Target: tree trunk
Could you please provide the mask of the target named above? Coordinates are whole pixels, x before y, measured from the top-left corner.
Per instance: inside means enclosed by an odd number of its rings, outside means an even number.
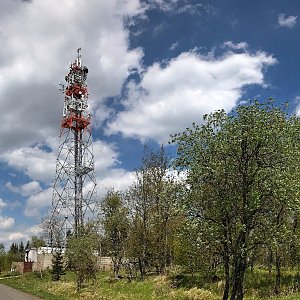
[[[114,264],[114,278],[117,279],[119,274],[119,266],[116,262],[116,264]]]
[[[144,272],[145,274],[144,269],[143,262],[141,258],[139,256],[138,261],[138,263],[140,272],[141,280],[145,279],[144,278]]]
[[[225,283],[223,295],[223,300],[228,300],[230,287],[230,264],[228,252],[228,251],[223,250],[226,252],[223,257],[223,261],[225,276]],[[226,248],[228,248],[227,246]]]
[[[122,260],[122,257],[114,256],[112,258],[113,264],[113,268],[114,278],[117,279],[119,275],[120,268]]]
[[[275,283],[274,292],[277,296],[280,292],[281,278],[281,257],[277,250],[276,252],[276,263],[275,261],[276,267],[276,276]]]
[[[77,275],[76,286],[77,293],[80,292],[80,291],[82,287],[83,280],[82,276],[83,277],[80,271],[77,271]]]
[[[268,252],[268,271],[270,277],[272,272],[273,258],[273,252],[271,248],[271,246]]]
[[[233,281],[232,285],[231,300],[242,300],[244,295],[243,284],[244,286],[244,280],[246,268],[246,258],[241,255],[241,253],[239,253],[234,259]]]
[[[222,242],[223,248],[223,262],[225,277],[225,282],[223,294],[223,300],[227,300],[229,298],[230,284],[230,257],[228,241],[229,242],[228,226],[229,228],[228,221],[229,218],[228,217],[226,213],[226,218],[224,217],[222,221],[223,225],[223,237],[224,241]]]

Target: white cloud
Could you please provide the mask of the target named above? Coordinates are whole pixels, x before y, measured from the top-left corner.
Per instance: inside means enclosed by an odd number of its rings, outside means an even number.
[[[178,0],[150,0],[149,3],[149,8],[157,8],[163,11],[174,11],[177,6]]]
[[[32,181],[25,184],[18,186],[14,186],[11,182],[7,182],[5,185],[5,187],[9,189],[10,191],[21,194],[23,196],[27,196],[35,194],[41,191],[42,189],[38,181]]]
[[[234,107],[241,96],[243,87],[252,84],[264,85],[264,68],[276,63],[276,59],[262,51],[254,54],[246,53],[235,53],[229,52],[221,58],[205,58],[194,52],[186,52],[171,60],[163,66],[158,63],[153,64],[143,74],[140,84],[136,84],[132,82],[128,85],[128,99],[123,103],[125,110],[117,114],[115,119],[109,124],[106,133],[113,134],[120,132],[126,137],[134,137],[144,140],[150,138],[163,143],[169,139],[169,135],[183,130],[194,121],[200,121],[203,114],[222,108],[229,112]]]
[[[41,232],[42,234],[43,228],[42,230],[41,224],[35,224],[37,225],[30,226],[26,231],[26,233],[30,236],[34,235],[38,236]]]
[[[109,144],[99,140],[94,142],[93,147],[95,158],[95,175],[98,188],[98,192],[99,200],[105,193],[107,188],[112,186],[119,190],[127,188],[132,182],[132,173],[117,167],[119,163],[118,157],[119,155],[113,144]],[[26,148],[26,151],[20,151],[13,152],[9,158],[10,165],[15,167],[32,177],[39,178],[39,180],[44,179],[45,182],[53,181],[55,174],[55,170],[54,165],[56,160],[53,153],[49,153],[37,148]],[[10,190],[21,194],[28,197],[24,211],[24,215],[28,217],[40,217],[47,213],[51,207],[53,190],[51,186],[43,191],[38,181],[33,181],[20,186],[14,186],[9,182],[5,185]]]
[[[11,191],[15,193],[19,193],[20,191],[18,187],[16,186],[14,186],[10,183],[12,182],[7,182],[5,185],[6,188]]]
[[[31,178],[36,181],[42,181],[48,183],[54,179],[55,169],[56,156],[54,152],[47,152],[43,150],[36,146],[37,147],[24,147],[11,151],[5,153],[0,155],[0,159],[7,161],[8,165],[22,172],[23,172]],[[33,187],[31,186],[23,186],[23,192],[26,192],[26,189]]]
[[[297,16],[291,16],[293,15],[286,17],[285,18],[285,14],[279,14],[278,17],[278,22],[279,26],[283,27],[292,28],[296,25],[297,21]]]
[[[157,9],[161,10],[165,12],[169,12],[177,14],[186,13],[193,15],[203,13],[209,13],[207,12],[208,8],[208,5],[204,5],[200,3],[194,4],[193,5],[191,0],[185,0],[183,4],[181,1],[175,0],[152,0],[148,1],[149,4],[147,8],[150,9]],[[212,9],[211,5],[209,7]]]
[[[178,47],[179,44],[177,40],[176,42],[172,43],[172,44],[169,49],[169,50],[173,51],[174,50]]]
[[[95,176],[97,177],[101,177],[106,176],[107,170],[109,168],[116,167],[118,163],[119,165],[118,157],[118,153],[114,146],[114,145],[106,143],[102,141],[98,140],[93,143],[93,150],[95,158]]]
[[[0,230],[6,230],[10,228],[14,225],[15,221],[14,218],[10,217],[6,217],[0,216]]]
[[[52,187],[45,190],[44,190],[37,194],[30,196],[27,200],[24,215],[28,217],[41,217],[42,215],[42,211],[47,210],[45,209],[50,208],[50,207],[52,200],[52,194],[53,192]]]
[[[103,197],[106,193],[107,189],[112,188],[117,191],[121,191],[127,189],[133,182],[135,174],[134,172],[130,172],[123,169],[113,169],[108,172],[107,176],[101,178],[97,178],[97,182],[98,188],[99,199],[103,198]]]
[[[1,230],[1,227],[0,230],[0,243],[3,243],[6,247],[6,249],[9,249],[10,244],[14,242],[18,243],[22,241],[26,243],[26,241],[30,240],[31,236],[34,235],[38,235],[43,231],[39,223],[38,225],[28,226],[20,225],[22,226],[13,226],[12,228],[8,228]]]
[[[202,4],[200,3],[196,4],[186,4],[178,9],[178,12],[181,13],[188,13],[192,15],[199,14],[201,13],[199,12],[204,12],[208,13],[207,10],[208,8]]]
[[[298,96],[295,98],[295,103],[296,101],[297,105],[295,109],[295,113],[297,117],[300,117],[300,96]]]
[[[226,48],[232,49],[235,50],[246,50],[248,48],[248,44],[245,42],[235,43],[231,41],[226,41],[223,43],[223,47]]]
[[[31,181],[31,182],[24,184],[20,186],[21,194],[24,196],[28,196],[34,194],[36,194],[42,190],[40,185],[39,182],[35,181]]]
[[[83,48],[83,63],[90,67],[88,79],[90,94],[91,111],[95,113],[93,124],[99,126],[113,112],[103,105],[103,98],[119,94],[124,81],[133,68],[139,69],[143,53],[141,49],[129,49],[129,32],[124,27],[124,17],[133,17],[143,14],[146,8],[139,0],[123,1],[116,0],[106,1],[91,0],[87,2],[78,0],[54,0],[50,3],[43,0],[36,0],[27,4],[15,1],[13,6],[10,0],[4,0],[0,14],[0,41],[2,46],[0,50],[0,89],[1,93],[0,106],[3,125],[0,132],[0,159],[16,170],[26,174],[33,181],[19,186],[11,182],[6,183],[7,189],[28,197],[24,213],[28,217],[39,216],[50,207],[52,199],[52,188],[41,191],[40,181],[50,185],[55,175],[56,151],[58,147],[59,124],[62,113],[63,98],[57,91],[59,81],[63,79],[68,69],[68,62],[74,58],[78,46]],[[112,145],[99,141],[94,143],[96,177],[103,181],[109,169],[118,165],[118,154]],[[19,236],[17,230],[15,236]],[[6,235],[7,239],[13,239]]]
[[[24,239],[25,235],[23,232],[11,232],[13,233],[9,233],[7,238],[9,242],[10,241],[20,241]]]
[[[0,213],[3,209],[4,208],[8,206],[7,202],[5,202],[1,197],[0,200]]]
[[[60,118],[62,113],[63,98],[58,91],[58,82],[63,80],[68,69],[68,63],[75,58],[77,47],[83,47],[83,63],[90,67],[89,78],[90,95],[96,110],[102,105],[105,97],[118,95],[125,79],[132,68],[139,68],[143,53],[141,49],[129,49],[129,32],[124,27],[124,17],[132,17],[143,14],[146,8],[137,0],[126,1],[112,0],[91,0],[87,1],[75,0],[55,0],[51,1],[37,0],[28,2],[4,0],[4,4],[1,3],[0,34],[0,89],[1,93],[0,108],[2,112],[2,125],[0,133],[1,144],[0,151],[13,150],[21,146],[26,147],[58,135]]]

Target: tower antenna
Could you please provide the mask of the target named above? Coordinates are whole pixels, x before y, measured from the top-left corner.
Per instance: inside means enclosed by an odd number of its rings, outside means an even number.
[[[96,199],[96,183],[94,175],[94,158],[92,145],[91,124],[91,118],[88,108],[88,94],[87,81],[88,68],[81,63],[81,47],[77,51],[77,59],[71,65],[68,73],[65,78],[66,84],[61,86],[61,90],[64,96],[63,116],[61,123],[61,129],[60,140],[56,165],[56,171],[53,189],[52,204],[52,212],[50,220],[50,242],[51,246],[62,246],[66,244],[67,235],[72,234],[79,238],[82,235],[85,222],[95,219]]]

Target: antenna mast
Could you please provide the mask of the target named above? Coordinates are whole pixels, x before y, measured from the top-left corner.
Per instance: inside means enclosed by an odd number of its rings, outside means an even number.
[[[91,125],[91,118],[88,108],[88,96],[87,81],[88,67],[82,66],[81,57],[81,47],[77,51],[77,57],[74,63],[71,63],[69,71],[65,78],[67,84],[59,89],[64,93],[64,100],[63,115],[61,125],[60,141],[56,166],[56,171],[53,189],[52,206],[52,213],[50,221],[50,244],[53,246],[61,246],[66,243],[67,235],[72,233],[77,237],[81,236],[84,223],[88,220],[93,220],[95,215],[96,201],[95,197],[96,189],[96,183],[94,175],[94,158],[92,146]]]

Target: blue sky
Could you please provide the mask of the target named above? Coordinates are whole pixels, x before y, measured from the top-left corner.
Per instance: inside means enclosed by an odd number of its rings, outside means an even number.
[[[25,241],[32,235],[40,232],[41,219],[50,210],[57,148],[59,141],[59,128],[63,106],[63,97],[58,90],[58,84],[63,81],[71,61],[75,60],[77,47],[82,47],[82,62],[89,67],[88,81],[90,97],[90,109],[93,116],[93,129],[95,165],[99,199],[105,194],[106,188],[125,189],[133,182],[134,169],[139,166],[144,144],[155,146],[168,142],[170,134],[182,131],[193,122],[201,122],[203,114],[223,108],[229,113],[240,103],[256,98],[262,100],[273,96],[278,106],[288,100],[290,113],[297,113],[300,100],[299,75],[300,1],[276,1],[210,0],[205,1],[179,0],[85,0],[34,0],[30,1],[12,0],[2,0],[0,15],[0,107],[2,114],[0,136],[0,241],[8,245],[12,242]],[[169,152],[174,153],[174,147],[167,146]]]

